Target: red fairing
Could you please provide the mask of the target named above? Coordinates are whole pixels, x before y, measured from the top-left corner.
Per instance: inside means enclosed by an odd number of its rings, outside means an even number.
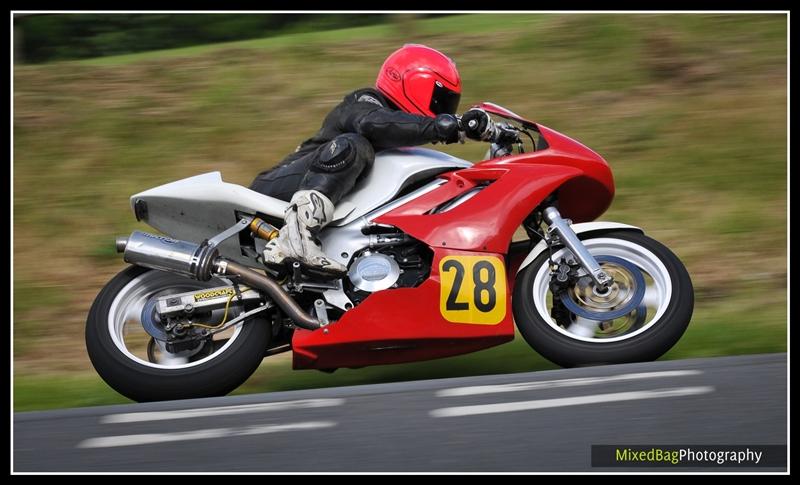
[[[538,153],[543,154],[550,152],[558,158],[558,163],[577,168],[582,171],[582,175],[571,180],[559,188],[558,195],[558,207],[562,215],[571,219],[576,223],[593,221],[606,211],[614,198],[615,190],[613,175],[607,163],[599,154],[577,141],[543,125],[537,124],[539,131],[549,144],[549,148]]]
[[[513,339],[514,331],[510,297],[515,273],[526,252],[516,247],[505,261],[513,234],[527,216],[549,195],[557,193],[560,213],[576,222],[592,221],[605,211],[614,195],[614,182],[608,165],[599,155],[576,141],[544,126],[522,120],[541,133],[549,146],[539,151],[485,161],[468,168],[442,175],[447,181],[439,187],[375,219],[377,223],[392,225],[430,246],[434,253],[430,277],[417,287],[390,289],[374,293],[332,325],[313,331],[296,329],[293,336],[294,367],[298,369],[352,367],[417,361],[462,354],[497,345]],[[494,262],[494,275],[506,282],[501,297],[492,300],[491,321],[460,320],[452,315],[466,295],[454,289],[452,265],[445,269],[445,264],[457,260],[468,276],[468,264],[483,279],[486,275],[469,261]],[[428,212],[479,186],[486,186],[465,202],[445,212],[434,214]],[[473,288],[480,299],[488,296],[474,284]],[[446,280],[440,273],[440,262],[447,273]],[[448,295],[454,298],[452,307],[447,307]],[[505,110],[503,117],[517,116]]]
[[[438,267],[442,258],[455,255],[478,255],[503,257],[496,254],[463,252],[436,248],[430,277],[419,287],[391,289],[374,293],[335,323],[323,329],[312,331],[296,328],[292,340],[294,369],[350,367],[419,361],[462,354],[505,343],[515,338],[509,291],[505,295],[505,314],[499,323],[491,325],[455,323],[446,320],[439,311],[441,283]]]
[[[379,223],[394,225],[410,235],[432,246],[475,251],[485,251],[505,254],[513,234],[530,212],[549,195],[557,190],[561,214],[577,222],[592,221],[606,210],[613,198],[614,184],[610,169],[602,157],[581,144],[541,125],[537,126],[549,145],[547,149],[530,153],[484,161],[469,168],[443,175],[449,181],[438,188],[391,211],[375,220]],[[489,184],[475,196],[451,210],[438,214],[425,214],[431,210],[484,183]]]

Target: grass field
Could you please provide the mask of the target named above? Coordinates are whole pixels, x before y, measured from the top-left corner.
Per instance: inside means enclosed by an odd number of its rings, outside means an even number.
[[[695,284],[697,306],[687,334],[664,359],[785,351],[787,332],[787,34],[786,15],[726,15],[497,14],[453,16],[418,21],[407,16],[394,23],[344,30],[291,34],[280,37],[34,66],[14,66],[13,161],[14,235],[14,406],[17,411],[126,402],[93,373],[83,342],[83,325],[91,302],[104,283],[125,266],[113,250],[114,236],[148,228],[136,222],[127,204],[129,195],[162,183],[216,169],[227,181],[245,185],[315,131],[325,114],[350,90],[372,84],[383,58],[405,42],[420,42],[442,50],[456,60],[464,82],[461,110],[478,101],[492,101],[578,139],[604,156],[614,170],[618,196],[603,218],[638,225],[671,248],[686,263]],[[466,356],[414,364],[338,371],[331,375],[310,371],[291,371],[288,354],[268,359],[238,393],[553,368],[518,338],[510,344]],[[461,158],[479,160],[486,147],[475,143],[445,148]]]

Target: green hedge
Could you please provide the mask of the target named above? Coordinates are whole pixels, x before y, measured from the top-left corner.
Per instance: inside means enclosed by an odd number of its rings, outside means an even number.
[[[300,31],[327,30],[375,24],[386,20],[391,16],[384,14],[133,14],[38,14],[19,17],[14,20],[20,44],[17,52],[21,55],[23,61],[35,63],[48,61],[76,59],[124,54],[153,50],[272,36],[281,33]]]

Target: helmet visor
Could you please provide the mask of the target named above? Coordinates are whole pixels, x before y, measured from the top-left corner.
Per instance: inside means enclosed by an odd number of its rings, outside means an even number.
[[[446,87],[437,81],[434,85],[433,91],[429,108],[431,112],[437,115],[446,113],[447,114],[455,114],[459,105],[461,94]]]

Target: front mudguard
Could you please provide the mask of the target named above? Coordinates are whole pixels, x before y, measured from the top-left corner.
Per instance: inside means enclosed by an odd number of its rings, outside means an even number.
[[[612,222],[595,221],[595,222],[573,224],[569,227],[577,234],[598,233],[613,231],[625,230],[637,232],[644,234],[644,231],[638,227],[620,223]],[[542,253],[547,249],[546,242],[542,240],[531,250],[517,268],[516,273],[517,274],[530,264]]]

